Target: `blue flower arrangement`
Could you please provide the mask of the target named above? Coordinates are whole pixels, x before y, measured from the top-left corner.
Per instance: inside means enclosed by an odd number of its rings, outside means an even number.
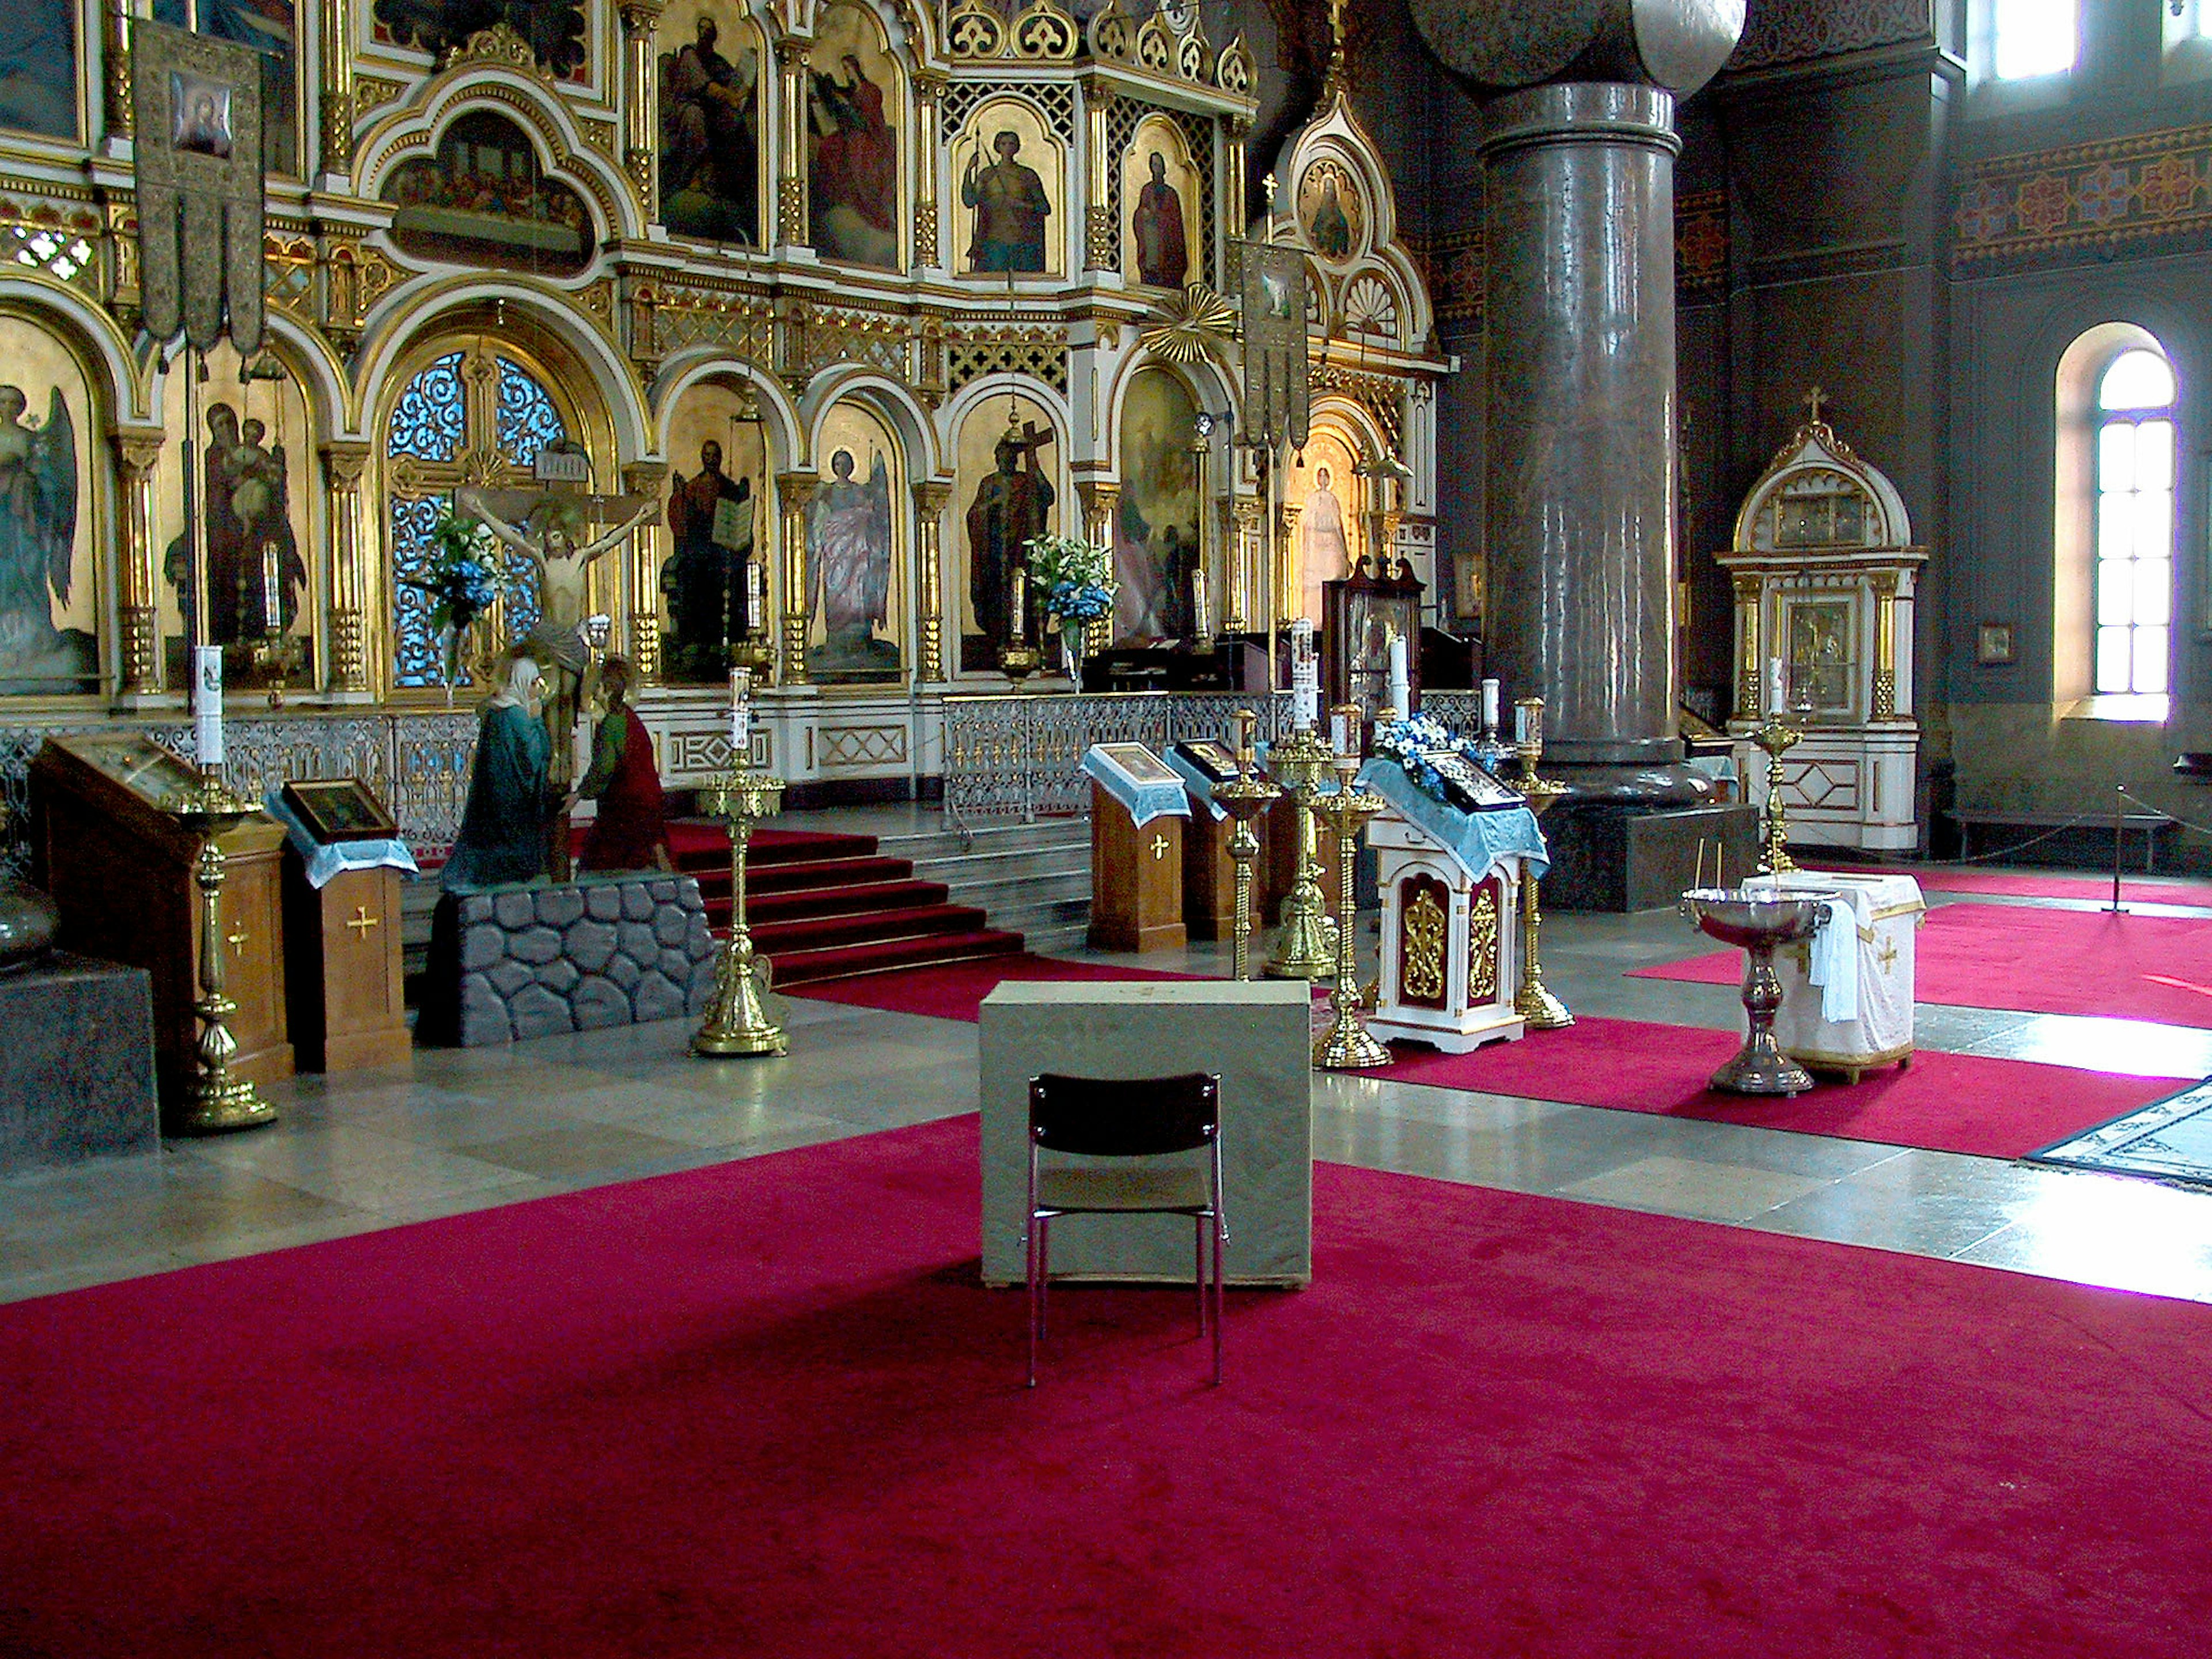
[[[1395,762],[1418,789],[1439,803],[1455,804],[1443,777],[1431,757],[1441,755],[1458,755],[1475,765],[1480,765],[1471,744],[1452,733],[1438,721],[1428,716],[1417,714],[1404,720],[1377,723],[1372,742],[1376,756]]]
[[[501,595],[504,586],[496,562],[496,544],[485,527],[474,520],[447,513],[431,526],[428,538],[432,553],[416,574],[402,579],[402,583],[430,595],[429,623],[434,630],[465,633],[478,616]]]
[[[1046,611],[1056,626],[1086,623],[1111,615],[1116,585],[1111,580],[1111,556],[1109,549],[1076,536],[1047,535],[1032,538],[1025,545],[1027,566]]]

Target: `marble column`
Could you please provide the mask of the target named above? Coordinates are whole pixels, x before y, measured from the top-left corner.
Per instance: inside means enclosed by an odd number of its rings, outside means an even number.
[[[806,514],[820,482],[814,473],[787,473],[777,475],[781,561],[782,598],[780,684],[793,686],[808,684],[806,653],[811,619],[809,563],[806,548]]]
[[[118,656],[118,694],[125,696],[160,691],[164,677],[159,637],[156,594],[155,487],[156,471],[166,434],[161,428],[117,428],[111,435],[120,483],[118,555],[120,638]]]
[[[916,519],[917,619],[916,678],[924,684],[948,680],[944,645],[944,592],[942,580],[942,520],[951,497],[952,487],[949,483],[932,480],[913,485]]]
[[[331,539],[331,661],[326,681],[331,690],[365,693],[369,688],[366,631],[366,607],[368,587],[362,524],[362,481],[370,448],[364,442],[328,442],[321,447]]]
[[[659,578],[665,556],[665,516],[659,511],[634,533],[628,546],[631,564],[629,635],[635,684],[641,687],[660,684],[662,670]],[[634,497],[649,496],[658,501],[664,500],[669,466],[662,462],[638,462],[623,467],[624,492]]]
[[[1448,69],[1489,94],[1476,140],[1483,161],[1486,244],[1486,542],[1492,602],[1488,663],[1516,696],[1541,696],[1546,704],[1546,756],[1586,798],[1687,801],[1699,791],[1681,763],[1674,624],[1676,512],[1673,185],[1675,96],[1698,88],[1723,64],[1742,28],[1743,0],[1592,0],[1569,8],[1552,0],[1412,0],[1415,21]]]

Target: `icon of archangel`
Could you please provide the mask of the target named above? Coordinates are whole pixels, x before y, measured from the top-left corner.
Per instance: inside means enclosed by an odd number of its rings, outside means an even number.
[[[91,690],[97,674],[96,643],[90,633],[54,625],[54,608],[68,606],[71,592],[79,496],[75,428],[62,388],[53,387],[43,424],[26,422],[30,399],[19,386],[0,385],[0,690],[12,694]]]

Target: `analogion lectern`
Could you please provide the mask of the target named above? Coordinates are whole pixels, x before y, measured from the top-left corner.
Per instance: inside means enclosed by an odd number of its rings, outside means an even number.
[[[1194,808],[1183,832],[1183,921],[1191,938],[1225,941],[1233,936],[1236,912],[1236,869],[1229,848],[1236,824],[1212,800],[1213,787],[1235,781],[1241,775],[1235,754],[1220,742],[1209,740],[1175,744],[1161,758],[1183,779]]]
[[[1092,780],[1092,903],[1089,941],[1094,948],[1138,951],[1182,947],[1188,939],[1182,916],[1183,828],[1190,811],[1182,778],[1141,744],[1122,743],[1092,746],[1082,765]]]
[[[413,1043],[404,1019],[400,911],[401,873],[416,867],[388,811],[362,781],[343,779],[288,782],[266,805],[288,833],[283,877],[290,1024],[301,1070],[329,1072],[393,1063],[408,1056]]]

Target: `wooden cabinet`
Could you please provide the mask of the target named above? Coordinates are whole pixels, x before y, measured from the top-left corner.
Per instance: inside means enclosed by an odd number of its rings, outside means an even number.
[[[404,1022],[400,918],[401,872],[385,867],[340,871],[319,890],[313,886],[298,849],[287,846],[283,859],[290,1029],[301,1070],[330,1072],[393,1063],[408,1058],[412,1042]]]
[[[61,911],[60,945],[87,955],[145,968],[151,975],[157,1076],[165,1110],[177,1108],[195,1055],[200,904],[193,872],[200,844],[161,804],[192,783],[192,769],[137,732],[49,738],[32,766],[34,800],[41,817],[46,884]],[[232,1073],[261,1085],[291,1076],[294,1067],[285,995],[281,866],[283,831],[273,820],[257,815],[222,838],[228,865],[218,915],[225,959],[225,994],[238,1006],[228,1022],[238,1045]]]

